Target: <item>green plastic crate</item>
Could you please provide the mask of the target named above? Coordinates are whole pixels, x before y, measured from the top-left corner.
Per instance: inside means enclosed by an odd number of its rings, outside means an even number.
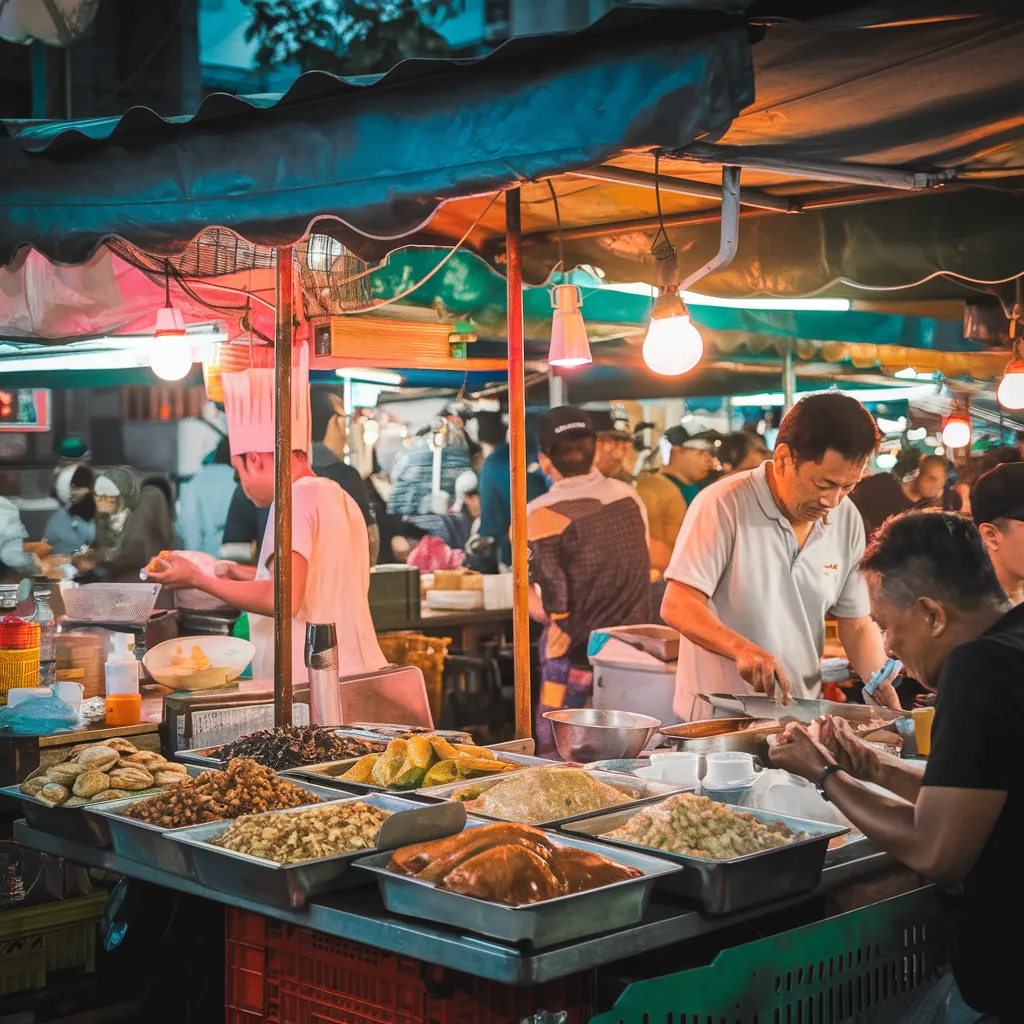
[[[7,995],[26,990],[45,987],[47,972],[80,966],[87,973],[94,972],[98,924],[108,897],[104,891],[95,894],[29,907],[18,908],[8,907],[0,911],[0,995]]]
[[[631,984],[610,1011],[591,1018],[590,1024],[834,1024],[851,1020],[881,1020],[928,982],[949,962],[950,919],[932,888],[925,888],[808,925],[721,951],[711,964]]]

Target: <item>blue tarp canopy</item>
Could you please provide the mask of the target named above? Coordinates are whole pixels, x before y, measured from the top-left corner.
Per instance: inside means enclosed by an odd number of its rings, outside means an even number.
[[[251,241],[274,247],[301,239],[318,222],[365,259],[396,249],[406,235],[458,241],[501,189],[594,164],[633,150],[683,146],[700,137],[717,138],[753,96],[753,74],[746,20],[709,12],[620,10],[577,35],[515,38],[484,59],[407,61],[377,79],[353,81],[315,72],[301,76],[285,96],[273,102],[212,95],[192,117],[165,119],[146,109],[131,109],[119,120],[53,125],[8,125],[0,139],[0,264],[8,262],[20,246],[33,246],[56,263],[79,263],[114,236],[152,254],[179,254],[198,233],[212,224],[229,228]],[[496,203],[470,243],[482,242],[504,220]],[[446,200],[445,218],[435,217]]]

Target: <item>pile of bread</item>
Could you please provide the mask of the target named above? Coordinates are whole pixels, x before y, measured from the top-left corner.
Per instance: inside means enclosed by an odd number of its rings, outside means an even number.
[[[188,775],[184,765],[168,761],[156,751],[139,750],[126,738],[113,738],[101,742],[74,746],[64,760],[44,769],[39,769],[19,786],[20,791],[46,805],[71,807],[136,795],[144,791],[179,785]]]

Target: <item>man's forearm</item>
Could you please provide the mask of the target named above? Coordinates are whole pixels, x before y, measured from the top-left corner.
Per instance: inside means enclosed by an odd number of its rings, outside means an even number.
[[[929,843],[922,838],[915,826],[915,808],[912,802],[884,797],[870,790],[842,770],[830,776],[826,782],[825,789],[829,799],[872,844],[896,857],[903,863],[914,870],[926,874],[932,859]]]
[[[685,637],[695,644],[711,652],[736,661],[741,651],[750,647],[750,642],[739,634],[723,624],[707,604],[707,598],[699,599],[695,592],[681,584],[670,584],[662,606],[662,618]]]
[[[243,581],[203,574],[196,579],[196,587],[233,607],[243,611],[270,617],[274,616],[274,583],[272,579]]]
[[[855,619],[837,618],[839,639],[845,651],[851,666],[860,678],[867,681],[887,660],[879,629],[869,617]]]
[[[880,752],[878,769],[871,781],[911,803],[916,802],[923,782],[924,772],[922,767],[908,764],[895,756]]]

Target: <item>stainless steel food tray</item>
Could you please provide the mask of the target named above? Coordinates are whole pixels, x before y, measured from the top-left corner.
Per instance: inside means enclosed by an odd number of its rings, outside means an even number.
[[[912,718],[909,712],[896,712],[882,707],[848,703],[795,698],[784,705],[762,694],[708,693],[699,693],[698,696],[719,710],[764,719],[791,718],[808,725],[817,718],[827,715],[845,718],[853,725],[864,725],[876,722],[883,725],[890,724],[902,718]]]
[[[784,846],[725,861],[673,853],[659,849],[652,852],[682,867],[682,871],[665,880],[664,888],[697,901],[707,913],[718,914],[732,913],[762,903],[787,897],[813,888],[818,884],[830,840],[849,831],[845,827],[806,820],[754,809],[725,805],[729,811],[748,814],[766,823],[781,822],[804,837]],[[616,849],[645,850],[650,848],[606,837],[607,833],[625,824],[635,812],[620,811],[594,815],[564,826],[565,833],[593,838]]]
[[[166,836],[190,857],[199,881],[210,888],[285,909],[302,909],[311,897],[363,883],[367,879],[350,873],[348,869],[356,859],[366,856],[366,850],[284,865],[266,859],[220,848],[209,842],[225,832],[231,823],[222,821],[179,830]],[[466,822],[465,808],[460,804],[414,802],[389,794],[372,793],[328,802],[332,806],[361,802],[392,812],[392,816],[385,821],[378,836],[377,849],[390,851],[402,846],[444,838],[462,830]],[[268,813],[286,815],[302,809],[290,809]]]
[[[195,879],[195,870],[190,850],[171,841],[171,836],[180,831],[198,826],[184,826],[180,829],[167,830],[163,827],[125,817],[123,812],[136,800],[126,799],[91,806],[87,819],[95,819],[94,827],[105,832],[115,853],[186,878]],[[295,779],[289,780],[326,802],[338,799],[338,790],[313,785]]]
[[[674,784],[640,778],[613,772],[588,769],[583,769],[596,780],[616,788],[631,798],[628,803],[613,806],[615,810],[635,809],[645,803],[663,799],[686,788]],[[471,780],[421,791],[429,796],[431,800],[456,800],[456,792],[472,788],[484,792],[519,773],[511,773],[501,776]],[[536,827],[553,828],[566,823],[588,817],[595,812],[590,811],[537,822],[521,822]],[[515,819],[502,819],[473,808],[466,808],[472,816],[494,821]],[[551,770],[562,770],[562,766],[556,766]]]
[[[331,785],[354,793],[378,792],[409,796],[432,796],[435,790],[446,789],[448,785],[415,789],[393,790],[370,783],[365,783],[343,780],[339,778],[354,766],[360,758],[353,758],[283,771],[277,774],[290,779],[311,781],[323,785]],[[511,762],[519,766],[516,770],[532,766],[550,766],[557,763],[540,757],[495,750],[499,761]],[[477,780],[465,780],[464,785]],[[500,776],[505,777],[512,773],[506,772]]]
[[[0,788],[0,796],[20,801],[27,824],[31,827],[65,839],[91,847],[103,849],[111,846],[111,838],[104,822],[84,813],[87,807],[96,808],[117,804],[124,806],[135,801],[157,795],[165,791],[164,787],[155,788],[119,799],[95,804],[85,804],[73,807],[59,805],[51,807],[20,791],[17,786]],[[204,770],[194,766],[188,766],[189,775],[194,777]]]
[[[173,754],[174,759],[187,764],[192,764],[207,768],[223,769],[227,763],[227,759],[219,758],[214,755],[228,744],[220,744],[215,746],[178,750]],[[355,728],[331,730],[339,735],[381,744],[387,744],[387,738]]]
[[[390,854],[373,855],[356,861],[356,867],[377,875],[385,908],[393,913],[443,923],[451,927],[517,945],[527,944],[536,948],[548,947],[631,926],[641,921],[655,883],[679,871],[679,866],[649,854],[560,835],[557,841],[562,844],[597,853],[621,864],[634,867],[643,872],[642,876],[592,890],[520,907],[511,907],[445,891],[428,882],[387,871]],[[469,822],[470,828],[484,823],[478,820]]]

